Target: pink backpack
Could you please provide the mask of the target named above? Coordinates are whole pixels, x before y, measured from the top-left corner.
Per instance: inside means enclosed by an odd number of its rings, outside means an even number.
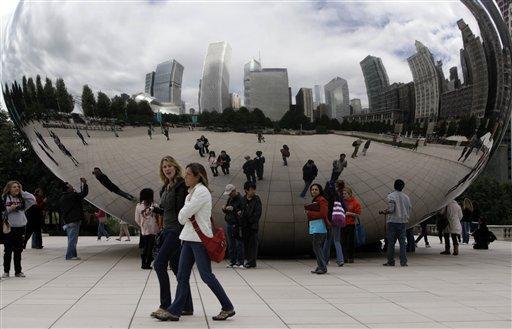
[[[346,222],[345,211],[343,207],[342,206],[341,202],[337,201],[335,201],[333,206],[332,217],[332,224],[335,226],[342,227],[342,228],[346,226]]]

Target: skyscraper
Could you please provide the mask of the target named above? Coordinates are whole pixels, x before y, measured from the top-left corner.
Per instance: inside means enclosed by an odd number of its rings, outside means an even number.
[[[250,96],[250,81],[249,76],[251,72],[260,71],[261,71],[262,67],[261,68],[261,63],[254,59],[251,59],[249,62],[244,65],[244,103],[245,107],[249,108],[251,107]]]
[[[353,110],[353,114],[361,114],[362,112],[361,100],[357,98],[355,98],[350,100],[350,105],[351,105]]]
[[[440,90],[440,80],[438,74],[438,69],[434,60],[433,56],[427,47],[420,42],[416,40],[415,45],[418,52],[408,58],[408,63],[412,73],[414,82],[416,106],[415,111],[415,120],[418,122],[429,122],[436,121],[439,112]]]
[[[208,48],[204,63],[202,77],[200,87],[200,93],[199,104],[201,112],[208,111],[215,111],[220,113],[226,108],[230,107],[229,82],[229,65],[231,58],[231,46],[226,42],[218,42],[216,43],[211,43]]]
[[[337,76],[324,86],[325,94],[325,98],[328,110],[327,116],[332,119],[332,118],[337,119],[341,124],[343,117],[350,115],[349,94],[348,84],[346,80]]]
[[[314,99],[313,104],[315,110],[322,102],[323,104],[323,87],[320,85],[314,85]]]
[[[369,55],[361,61],[360,64],[363,74],[365,81],[366,88],[368,96],[370,112],[375,112],[383,109],[381,108],[377,99],[380,93],[389,86],[389,79],[387,73],[383,64],[381,58]]]
[[[148,94],[152,96],[154,96],[154,84],[155,72],[153,71],[151,72],[146,74],[145,85],[145,93]]]
[[[166,103],[172,103],[177,106],[181,106],[181,91],[182,79],[184,67],[174,59],[158,64],[154,76],[154,80],[153,95],[158,101]],[[148,78],[146,75],[146,81]]]
[[[267,117],[274,121],[280,120],[285,113],[290,109],[289,92],[288,78],[287,69],[283,68],[266,68],[259,71],[250,72],[248,76],[250,87],[248,96],[250,100],[250,104],[249,109],[259,108]]]
[[[298,111],[303,114],[310,119],[312,123],[314,119],[313,114],[313,90],[310,88],[300,88],[299,91],[296,96],[296,106]]]

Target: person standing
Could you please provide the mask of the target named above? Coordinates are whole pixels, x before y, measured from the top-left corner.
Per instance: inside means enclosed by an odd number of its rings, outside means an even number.
[[[318,274],[323,274],[327,273],[326,259],[323,251],[323,247],[326,239],[327,231],[327,227],[330,227],[331,225],[328,219],[328,203],[323,194],[322,186],[316,183],[310,186],[310,192],[312,199],[312,203],[305,206],[305,211],[309,224],[309,232],[312,237],[312,246],[317,262],[317,266],[315,270],[311,271],[311,273]]]
[[[227,229],[226,234],[228,242],[228,251],[230,262],[227,268],[239,267],[243,267],[244,263],[244,246],[241,231],[242,229],[240,219],[238,212],[242,209],[242,197],[233,184],[227,184],[223,195],[227,195],[228,199],[226,203],[222,208],[223,213],[225,214],[226,228]]]
[[[330,179],[333,183],[337,181],[343,170],[347,167],[346,154],[342,153],[340,155],[338,160],[334,160],[333,162],[333,166],[331,175],[331,179]]]
[[[202,139],[197,139],[194,148],[198,150],[200,156],[203,157],[204,157],[204,143]]]
[[[149,135],[150,140],[152,140],[152,128],[153,127],[149,126],[147,131],[148,137]]]
[[[303,167],[302,170],[303,174],[303,178],[305,185],[303,190],[300,195],[301,198],[305,198],[307,192],[310,186],[316,177],[318,173],[318,170],[313,160],[309,159]]]
[[[35,197],[31,194],[22,190],[21,184],[17,181],[9,181],[5,186],[3,190],[2,197],[3,206],[7,222],[10,227],[10,232],[5,234],[4,245],[4,255],[3,262],[4,270],[2,278],[6,278],[10,276],[11,258],[14,263],[15,277],[26,277],[22,271],[21,256],[24,248],[25,230],[27,223],[27,219],[25,213],[25,209],[33,206],[36,202]]]
[[[407,266],[406,245],[406,224],[410,216],[412,209],[409,197],[404,193],[402,192],[405,184],[400,178],[394,181],[394,189],[396,190],[388,195],[388,208],[378,213],[387,215],[386,227],[387,239],[388,243],[387,250],[387,262],[382,265],[387,266],[395,266],[395,261],[394,257],[397,238],[400,246],[400,262],[401,266]]]
[[[339,267],[343,266],[344,264],[343,250],[341,244],[341,232],[340,219],[345,219],[345,206],[342,194],[345,184],[343,180],[339,180],[335,182],[328,181],[326,185],[329,189],[324,189],[324,196],[328,202],[328,219],[332,226],[328,230],[327,237],[323,247],[323,251],[325,255],[327,264],[330,262],[330,255],[331,245],[334,244],[336,253],[336,262]],[[331,184],[335,185],[331,192]]]
[[[225,150],[222,150],[217,160],[217,161],[221,167],[221,169],[224,175],[229,175],[229,171],[231,159],[229,155],[227,154]]]
[[[254,160],[256,169],[256,173],[258,180],[263,180],[264,166],[265,161],[265,157],[263,156],[261,151],[257,151],[256,153],[256,157]]]
[[[366,154],[370,146],[371,142],[371,140],[369,139],[365,142],[364,147],[362,152],[363,156],[366,156]]]
[[[239,212],[240,220],[242,227],[242,235],[244,246],[244,253],[247,261],[244,265],[244,268],[255,268],[257,265],[258,241],[259,222],[262,212],[262,204],[258,195],[256,195],[256,186],[255,182],[246,182],[244,185],[245,196],[242,200],[241,210]]]
[[[164,135],[165,136],[167,141],[169,141],[169,127],[164,127],[163,131]]]
[[[109,235],[105,227],[106,217],[106,213],[101,209],[97,209],[99,210],[95,212],[95,216],[98,222],[97,235],[97,241],[101,241],[102,236],[105,236],[107,241],[110,239]]]
[[[282,149],[280,150],[282,157],[283,161],[283,165],[286,166],[288,165],[287,158],[291,157],[290,156],[290,152],[289,148],[285,143],[282,147]]]
[[[428,241],[427,220],[424,221],[420,223],[421,232],[420,234],[415,241],[415,245],[416,244],[423,238],[425,242],[425,246],[426,248],[430,248],[430,245]]]
[[[215,321],[224,320],[235,315],[235,309],[220,283],[212,272],[211,261],[204,245],[194,228],[192,221],[196,222],[199,229],[208,237],[213,237],[211,218],[212,200],[210,192],[208,188],[208,180],[206,171],[203,165],[196,163],[192,163],[186,166],[185,182],[188,188],[188,195],[185,200],[185,203],[178,216],[179,221],[184,227],[180,235],[182,242],[182,247],[177,278],[178,284],[176,291],[176,297],[172,305],[167,310],[157,314],[158,319],[164,321],[178,321],[186,304],[186,300],[190,297],[190,276],[195,262],[201,278],[208,286],[218,299],[222,307],[220,313],[212,318]]]
[[[214,151],[210,151],[209,154],[208,163],[214,177],[218,176],[218,164],[216,155]]]
[[[243,164],[242,170],[243,169],[244,174],[246,175],[247,181],[250,181],[256,183],[256,176],[255,174],[256,168],[254,160],[251,159],[249,155],[247,155],[243,158],[247,161]]]
[[[462,210],[458,203],[453,199],[442,211],[441,213],[445,216],[448,221],[448,225],[444,228],[443,232],[445,243],[445,250],[440,254],[446,255],[450,255],[450,237],[452,238],[453,244],[453,255],[458,255],[459,249],[459,245],[458,238],[462,232],[461,220],[463,216]]]
[[[157,313],[166,312],[167,308],[171,306],[172,302],[172,298],[170,288],[170,281],[167,269],[170,263],[171,269],[177,279],[181,252],[181,242],[179,237],[182,231],[183,227],[178,219],[178,215],[184,204],[187,193],[187,189],[184,181],[182,168],[176,160],[170,156],[166,156],[161,159],[159,173],[163,186],[160,192],[160,207],[163,211],[163,228],[160,234],[161,245],[153,263],[153,266],[158,278],[160,291],[160,306],[156,311],[151,313],[151,317],[157,317]],[[193,315],[193,305],[190,288],[186,292],[185,300],[182,315]]]
[[[83,144],[84,145],[88,145],[88,143],[86,142],[84,137],[78,128],[76,129],[76,133],[81,140]]]
[[[203,141],[203,153],[209,153],[209,148],[210,144],[208,139],[207,139],[203,134],[200,139]]]
[[[471,223],[473,219],[473,204],[470,199],[466,198],[465,198],[463,202],[463,209],[462,207],[463,216],[461,221],[462,227],[462,242],[463,244],[467,244],[469,243],[471,228]]]
[[[25,215],[27,219],[27,223],[25,228],[24,243],[23,248],[26,249],[26,246],[29,239],[32,238],[32,242],[31,244],[33,249],[42,249],[42,234],[41,230],[43,218],[43,213],[42,209],[38,205],[38,199],[36,195],[42,195],[42,190],[38,188],[34,193],[34,197],[36,198],[36,202],[30,205],[25,207]]]
[[[155,237],[159,230],[157,219],[157,215],[152,211],[156,205],[154,202],[154,194],[153,190],[149,188],[141,189],[140,196],[140,203],[137,204],[135,210],[135,222],[139,225],[141,234],[140,238],[141,260],[141,269],[152,269],[151,264],[153,260],[153,248],[155,244]]]
[[[130,236],[128,225],[123,219],[119,219],[119,237],[115,239],[118,241],[121,241],[122,237],[125,236],[126,236],[125,242],[131,241]]]
[[[79,234],[80,223],[85,220],[82,203],[83,199],[87,196],[89,191],[86,179],[84,177],[80,178],[81,184],[81,192],[76,192],[72,185],[67,182],[65,182],[63,186],[64,192],[62,193],[58,202],[60,211],[60,217],[64,223],[63,227],[67,234],[68,240],[67,252],[65,256],[66,260],[80,260],[80,257],[78,257],[76,247]]]
[[[359,148],[362,143],[362,141],[359,137],[357,140],[352,143],[352,145],[354,148],[354,150],[351,156],[353,158],[357,157],[357,155]]]
[[[417,151],[418,145],[419,147],[420,139],[421,138],[417,138],[414,146],[412,149],[412,151]]]
[[[343,199],[345,203],[346,226],[342,229],[342,233],[341,237],[343,249],[344,257],[346,263],[354,263],[355,248],[356,244],[355,237],[355,231],[356,219],[361,213],[361,207],[360,203],[357,199],[353,194],[353,190],[349,187],[345,187],[343,191]]]
[[[42,226],[44,222],[46,215],[46,204],[47,200],[42,189],[38,188],[34,191],[34,195],[36,199],[36,208],[37,206],[39,220],[35,222],[34,231],[32,237],[31,245],[33,249],[43,249],[42,232]]]

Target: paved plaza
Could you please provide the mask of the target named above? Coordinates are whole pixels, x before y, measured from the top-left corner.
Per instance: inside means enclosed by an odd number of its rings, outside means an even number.
[[[97,242],[95,237],[80,237],[78,247],[82,261],[64,261],[65,237],[46,237],[44,241],[45,248],[41,250],[28,249],[23,253],[24,279],[12,277],[1,281],[1,295],[0,328],[220,328],[224,327],[235,328],[511,328],[511,242],[498,241],[491,244],[491,250],[474,250],[463,244],[460,256],[440,256],[441,246],[436,237],[431,237],[432,248],[426,250],[421,242],[417,252],[409,257],[409,267],[383,268],[384,256],[376,254],[360,254],[355,263],[340,268],[330,266],[328,275],[314,275],[308,272],[314,268],[314,259],[260,260],[256,269],[225,269],[225,263],[214,264],[214,271],[235,305],[237,315],[223,323],[210,320],[220,309],[218,302],[195,270],[191,279],[195,310],[194,316],[184,317],[178,322],[161,322],[148,316],[158,305],[158,281],[154,271],[141,270],[136,237],[130,242],[105,241]],[[176,285],[171,274],[171,286],[173,295]]]

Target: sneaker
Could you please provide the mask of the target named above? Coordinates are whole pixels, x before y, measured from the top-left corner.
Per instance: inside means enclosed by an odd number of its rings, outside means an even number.
[[[227,265],[226,268],[234,268],[236,266],[237,267],[239,266],[233,263],[231,263]]]
[[[167,310],[160,308],[158,308],[158,309],[150,314],[151,317],[156,318],[156,316],[157,314]]]
[[[125,242],[127,242],[132,241],[130,239],[126,239]]]
[[[216,321],[223,321],[230,317],[234,316],[236,314],[234,310],[226,311],[222,310],[217,316],[212,317],[213,320]]]
[[[430,244],[426,244],[425,247],[427,248],[431,248]]]
[[[22,272],[18,272],[20,273],[16,273],[15,276],[16,277],[22,277],[22,278],[26,277],[24,273]]]
[[[395,264],[391,263],[384,263],[383,266],[395,266]]]
[[[155,313],[154,317],[161,321],[179,321],[179,316],[176,316],[172,314],[166,310],[162,310],[160,311]]]
[[[327,272],[327,270],[319,270],[315,272],[317,273],[316,274],[320,275],[328,273]]]
[[[4,272],[2,275],[2,278],[9,278],[9,276],[10,276],[8,272]]]
[[[110,239],[110,237],[106,237],[106,241],[109,241]]]
[[[243,268],[244,267],[242,263],[235,263],[233,267],[239,268]]]
[[[117,238],[114,240],[121,241],[121,238]]]
[[[343,267],[344,265],[345,264],[341,262],[337,262],[338,267]]]
[[[81,258],[79,257],[74,257],[70,258],[70,260],[81,260]]]

